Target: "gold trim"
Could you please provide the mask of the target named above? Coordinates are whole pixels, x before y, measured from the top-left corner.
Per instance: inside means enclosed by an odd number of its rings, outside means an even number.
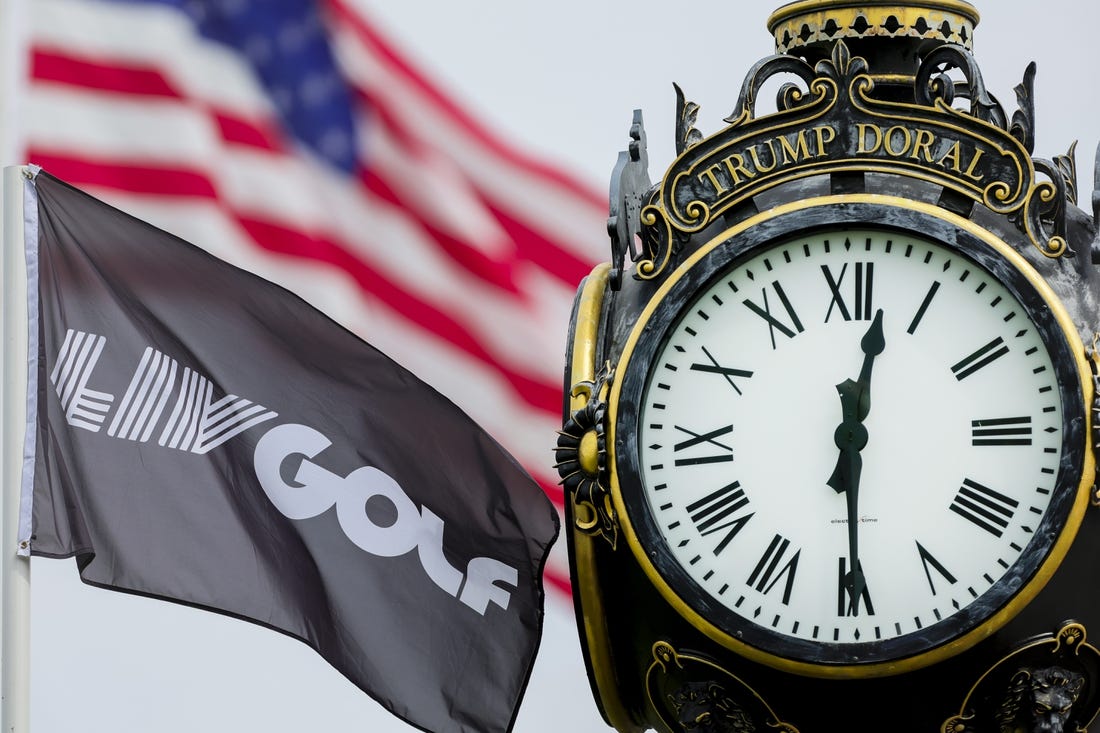
[[[626,733],[643,731],[629,715],[619,695],[613,664],[605,611],[596,559],[595,537],[581,532],[576,526],[571,526],[575,571],[574,583],[583,621],[587,650],[595,687],[608,723],[617,730]],[[573,347],[569,378],[569,384],[594,381],[596,372],[597,343],[600,330],[604,294],[607,290],[611,263],[597,264],[584,282],[579,299],[575,318]],[[587,399],[584,395],[573,394],[570,407],[574,410],[583,408]]]
[[[974,29],[981,19],[975,6],[961,0],[911,0],[907,2],[883,0],[803,0],[782,6],[768,18],[767,27],[775,40],[777,52],[784,53],[809,46],[830,44],[839,39],[878,37],[927,39],[944,43],[954,43],[971,50]],[[945,21],[951,30],[946,38],[940,30]]]
[[[696,143],[678,157],[668,169],[653,201],[641,210],[640,222],[664,244],[647,260],[640,261],[636,277],[651,279],[663,273],[669,261],[674,232],[691,235],[704,229],[725,212],[768,190],[809,177],[849,170],[903,175],[954,190],[999,215],[1021,214],[1018,226],[1045,256],[1056,257],[1064,253],[1067,244],[1062,236],[1047,237],[1041,216],[1052,208],[1058,192],[1054,182],[1038,180],[1035,163],[1019,139],[991,122],[952,107],[939,98],[928,104],[893,102],[869,96],[874,83],[863,58],[851,56],[843,41],[835,43],[829,60],[820,62],[802,103],[796,107],[756,118],[751,103],[743,106],[729,127]],[[900,133],[904,148],[896,151],[890,143]],[[875,142],[868,146],[867,133],[873,133]],[[857,136],[842,134],[857,127]],[[771,161],[765,168],[760,157]]]
[[[596,265],[584,282],[578,302],[574,331],[574,336],[569,383],[594,382],[596,373],[597,342],[600,329],[603,298],[608,282],[610,270],[610,263],[605,262]],[[582,394],[573,394],[571,398],[571,410],[583,409],[589,398]]]
[[[780,657],[748,645],[718,628],[685,603],[665,581],[653,564],[646,548],[641,546],[623,500],[618,474],[617,429],[622,380],[616,380],[610,398],[607,444],[609,449],[612,497],[623,534],[640,567],[665,600],[686,620],[715,642],[746,658],[786,672],[825,678],[858,678],[901,674],[945,660],[973,646],[995,632],[1020,612],[1048,582],[1066,555],[1075,537],[1087,508],[1095,471],[1095,463],[1090,443],[1093,385],[1084,347],[1073,320],[1047,283],[1022,256],[989,231],[957,215],[930,204],[880,194],[847,194],[826,196],[787,203],[756,215],[718,234],[694,253],[661,285],[638,318],[627,340],[619,362],[621,375],[630,369],[630,359],[649,322],[674,284],[710,251],[735,236],[763,223],[798,211],[855,204],[871,204],[912,210],[941,220],[967,232],[984,242],[1023,274],[1050,308],[1073,353],[1078,373],[1078,385],[1085,409],[1083,464],[1076,497],[1061,534],[1031,580],[999,611],[962,636],[926,652],[894,661],[860,665],[823,665]]]

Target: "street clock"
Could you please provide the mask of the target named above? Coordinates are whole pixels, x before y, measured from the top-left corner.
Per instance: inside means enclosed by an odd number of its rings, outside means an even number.
[[[947,0],[908,3],[807,0],[779,8],[769,21],[779,52],[750,69],[726,128],[706,137],[693,127],[697,109],[677,88],[676,161],[651,184],[641,114],[611,179],[611,258],[582,283],[572,318],[566,376],[567,403],[556,454],[564,484],[578,625],[596,700],[608,723],[620,730],[833,730],[841,721],[896,731],[1035,730],[1089,724],[1100,709],[1100,653],[1086,637],[1098,624],[1094,590],[1098,556],[1093,427],[1098,288],[1092,258],[1097,223],[1077,210],[1074,153],[1047,160],[1033,156],[1032,66],[1016,90],[1019,107],[1010,117],[985,87],[969,46],[979,15],[969,3]],[[774,112],[759,112],[761,88],[781,78]]]

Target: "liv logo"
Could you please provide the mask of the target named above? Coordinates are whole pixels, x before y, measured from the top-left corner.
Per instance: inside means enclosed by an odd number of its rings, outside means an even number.
[[[188,368],[180,370],[176,361],[149,346],[135,371],[107,429],[109,436],[140,442],[148,442],[160,426],[157,444],[170,448],[204,454],[246,430],[276,417],[277,413],[251,401],[231,394],[215,400],[213,386],[209,379]],[[97,432],[106,420],[116,396],[89,388],[89,379],[101,355],[106,340],[104,336],[68,329],[51,377],[69,425]],[[172,406],[166,421],[160,422],[170,402]]]
[[[287,518],[296,521],[308,520],[336,506],[336,517],[346,537],[361,550],[377,557],[395,557],[416,551],[422,570],[436,586],[483,616],[491,604],[506,610],[519,579],[518,570],[491,557],[470,557],[464,570],[452,564],[444,550],[444,520],[426,506],[418,506],[392,477],[374,467],[363,466],[345,475],[329,471],[313,461],[332,443],[324,435],[305,425],[285,424],[269,428],[259,440],[254,453],[255,475],[271,503]],[[181,370],[174,359],[148,346],[112,414],[116,395],[89,388],[89,381],[107,343],[104,336],[68,329],[50,378],[70,426],[98,433],[110,416],[106,432],[110,437],[145,443],[156,435],[159,446],[203,455],[248,429],[277,417],[277,413],[249,400],[230,394],[215,400],[212,381],[187,367]],[[396,519],[375,521],[364,509],[374,499],[390,503]]]

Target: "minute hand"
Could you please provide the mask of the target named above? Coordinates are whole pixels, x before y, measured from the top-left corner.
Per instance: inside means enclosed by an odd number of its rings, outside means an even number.
[[[827,484],[839,493],[846,493],[850,571],[844,580],[850,594],[850,612],[858,615],[859,599],[864,589],[864,580],[860,567],[858,545],[858,497],[862,465],[862,458],[860,452],[867,442],[868,434],[863,422],[870,410],[870,381],[874,358],[884,350],[885,344],[882,329],[882,313],[880,309],[860,343],[865,356],[862,369],[858,380],[848,379],[837,385],[842,408],[842,421],[835,431],[834,440],[840,451],[835,469]]]
[[[845,453],[849,451],[860,451],[867,442],[867,433],[862,424],[869,413],[871,404],[870,383],[874,358],[884,350],[885,344],[882,327],[883,311],[879,309],[870,327],[861,340],[861,347],[865,355],[861,371],[858,380],[849,379],[837,385],[842,407],[842,421],[834,436],[835,443],[841,451],[836,467],[827,484],[839,493],[852,490],[858,490],[858,476],[852,476],[853,471],[849,470],[853,459]]]

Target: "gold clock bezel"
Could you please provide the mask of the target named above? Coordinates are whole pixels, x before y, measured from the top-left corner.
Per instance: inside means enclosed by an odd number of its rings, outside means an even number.
[[[1081,398],[1083,424],[1080,474],[1073,477],[1077,483],[1076,493],[1055,541],[1030,578],[997,610],[961,634],[920,652],[885,661],[844,664],[789,658],[751,645],[724,630],[696,610],[676,592],[654,564],[657,550],[643,545],[632,522],[631,511],[624,500],[619,473],[621,443],[637,436],[619,436],[619,429],[623,379],[615,378],[609,398],[608,445],[612,498],[624,537],[636,561],[661,596],[689,623],[717,643],[746,658],[788,672],[823,678],[860,678],[893,675],[915,670],[955,656],[996,632],[1031,602],[1053,575],[1071,546],[1088,505],[1095,462],[1087,439],[1091,433],[1089,407],[1092,403],[1092,382],[1083,344],[1070,315],[1047,283],[1022,256],[994,234],[967,219],[931,205],[887,195],[871,194],[849,194],[819,197],[786,204],[758,214],[718,234],[687,259],[663,282],[644,308],[626,340],[616,373],[622,377],[638,367],[648,373],[649,364],[635,365],[630,362],[641,338],[656,338],[646,334],[654,314],[662,308],[670,291],[700,260],[722,246],[762,225],[801,221],[807,213],[835,212],[837,220],[826,224],[838,227],[867,226],[881,228],[883,222],[857,218],[850,210],[859,207],[915,213],[916,217],[928,217],[967,233],[989,247],[1024,277],[1051,311],[1075,363],[1076,384],[1068,387]],[[730,261],[746,252],[771,246],[777,239],[758,242],[743,251],[731,252]],[[778,238],[788,237],[808,227],[793,222]],[[927,238],[913,227],[891,226]]]

